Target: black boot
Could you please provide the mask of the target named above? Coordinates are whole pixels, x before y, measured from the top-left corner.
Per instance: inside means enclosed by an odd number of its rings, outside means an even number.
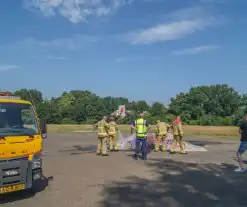
[[[133,157],[135,160],[138,160],[138,155],[134,154]]]

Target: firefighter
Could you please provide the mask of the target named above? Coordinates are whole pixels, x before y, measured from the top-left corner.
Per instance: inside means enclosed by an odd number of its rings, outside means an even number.
[[[185,150],[185,145],[183,141],[183,134],[184,136],[183,128],[180,116],[178,116],[175,118],[177,119],[172,122],[172,126],[174,139],[170,149],[170,153],[172,154],[175,153],[175,150],[174,150],[177,145],[178,143],[180,147],[180,152],[183,154],[187,154]]]
[[[108,117],[104,116],[103,119],[94,125],[94,129],[98,128],[98,142],[97,151],[97,155],[108,156],[110,155],[107,152],[107,146],[108,132],[109,128],[110,128],[108,123],[107,122],[107,118]]]
[[[115,121],[114,122],[114,117],[111,117],[110,120],[109,124],[108,122],[110,128],[109,128],[108,132],[110,141],[110,151],[118,151],[117,141],[117,137],[118,127]]]
[[[140,149],[140,145],[142,145],[141,148],[142,158],[143,160],[147,160],[147,134],[150,129],[150,125],[149,125],[147,120],[144,119],[144,113],[141,113],[140,116],[139,120],[138,118],[133,124],[132,122],[131,128],[135,129],[136,131],[136,147],[134,157],[137,161],[138,157],[138,156]]]
[[[166,141],[168,129],[170,126],[170,125],[164,122],[162,122],[159,120],[157,120],[156,123],[157,123],[156,126],[156,136],[155,147],[154,151],[157,152],[159,151],[160,147],[160,142],[162,142],[162,151],[165,152],[166,150]]]

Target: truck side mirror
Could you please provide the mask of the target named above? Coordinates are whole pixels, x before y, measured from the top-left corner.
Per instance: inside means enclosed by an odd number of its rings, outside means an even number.
[[[47,137],[47,127],[46,120],[44,119],[40,119],[39,121],[42,137],[44,139],[48,138]]]

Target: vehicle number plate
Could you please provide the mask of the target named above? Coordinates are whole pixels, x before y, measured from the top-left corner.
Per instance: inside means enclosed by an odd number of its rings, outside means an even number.
[[[23,190],[25,189],[25,185],[24,184],[20,184],[18,185],[9,186],[5,187],[0,187],[0,194],[2,194],[16,191]]]

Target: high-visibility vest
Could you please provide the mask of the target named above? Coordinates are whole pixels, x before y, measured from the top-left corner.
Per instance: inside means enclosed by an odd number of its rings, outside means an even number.
[[[99,121],[97,125],[98,127],[98,136],[103,137],[107,136],[108,134],[108,123],[107,125],[106,121],[102,120],[100,121]]]
[[[135,121],[136,132],[136,136],[142,138],[147,137],[147,131],[146,120],[145,120],[142,118],[139,119]]]
[[[157,135],[166,135],[167,133],[167,124],[163,122],[161,122],[156,125],[157,127]]]
[[[117,124],[113,121],[112,120],[109,124],[109,128],[108,133],[110,135],[116,135],[117,128]]]

